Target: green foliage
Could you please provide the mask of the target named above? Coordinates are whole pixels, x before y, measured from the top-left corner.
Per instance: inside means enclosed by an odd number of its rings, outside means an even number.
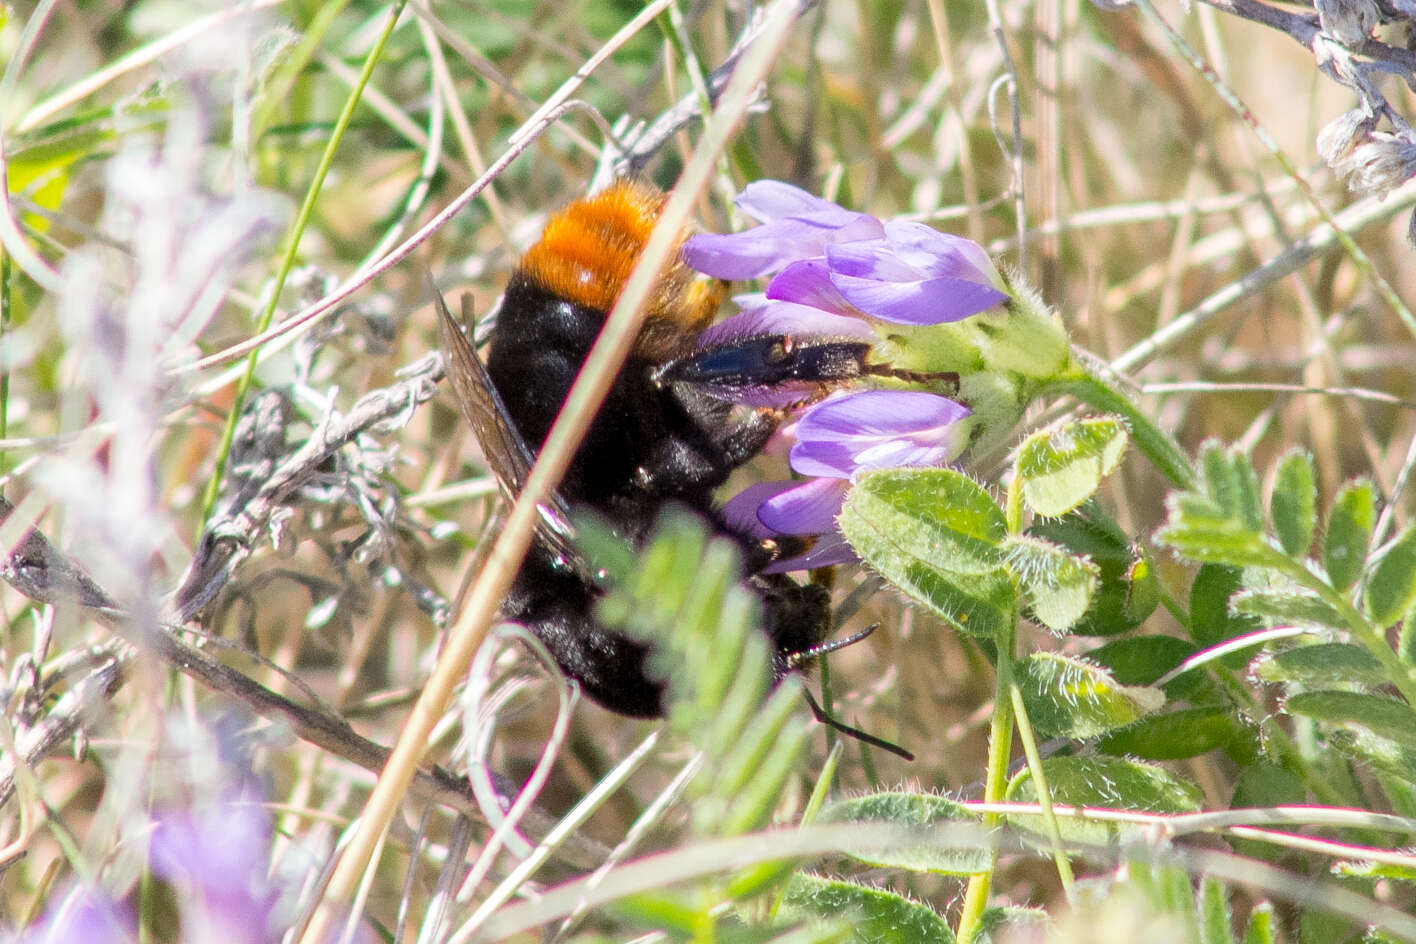
[[[1018,684],[1031,721],[1038,733],[1048,737],[1058,736],[1076,739],[1088,739],[1124,727],[1157,710],[1164,704],[1164,694],[1153,688],[1121,685],[1103,668],[1089,662],[1053,653],[1034,652],[1017,665]]]
[[[1416,600],[1416,528],[1408,528],[1382,556],[1369,577],[1364,600],[1368,617],[1377,625],[1384,626],[1397,622],[1409,611]]]
[[[1306,450],[1296,449],[1285,454],[1276,465],[1270,499],[1270,516],[1281,545],[1290,556],[1301,557],[1307,554],[1312,544],[1316,526],[1316,478],[1311,455]]]
[[[1291,713],[1308,717],[1326,724],[1361,732],[1366,732],[1391,741],[1408,750],[1416,750],[1416,710],[1403,703],[1387,697],[1347,691],[1311,691],[1292,695],[1285,700],[1284,707]]]
[[[1004,566],[1003,547],[1006,527],[1001,509],[980,485],[953,469],[891,469],[862,475],[851,488],[837,523],[859,555],[888,580],[959,630],[991,638],[1014,622],[1018,594]]]
[[[1362,573],[1375,522],[1376,510],[1376,491],[1370,480],[1361,479],[1344,484],[1338,492],[1326,523],[1322,553],[1322,562],[1332,586],[1339,591],[1348,590],[1355,584]]]
[[[1090,561],[1096,569],[1098,581],[1090,606],[1082,618],[1067,628],[1070,634],[1088,636],[1110,636],[1124,633],[1141,625],[1155,609],[1160,599],[1159,583],[1153,562],[1140,544],[1131,540],[1113,523],[1091,504],[1085,504],[1075,512],[1053,520],[1035,522],[1027,532],[1067,549],[1075,555]]]
[[[1035,514],[1054,517],[1070,512],[1092,497],[1104,479],[1118,467],[1129,440],[1124,424],[1115,417],[1101,417],[1069,422],[1052,429],[1038,431],[1027,438],[1019,448],[1014,470],[1025,502]]]
[[[1124,729],[1110,734],[1098,741],[1098,749],[1109,754],[1153,760],[1175,760],[1195,756],[1214,750],[1225,750],[1242,763],[1252,761],[1257,751],[1252,732],[1235,715],[1228,705],[1207,705],[1173,711],[1144,718]]]
[[[1191,586],[1189,613],[1190,617],[1189,628],[1192,639],[1203,648],[1212,647],[1253,631],[1259,627],[1259,621],[1251,616],[1232,610],[1231,601],[1242,586],[1243,575],[1240,568],[1220,563],[1206,563],[1199,569]],[[1244,664],[1245,657],[1242,653],[1231,656],[1225,664],[1234,667]]]
[[[1004,546],[1008,569],[1015,575],[1027,601],[1030,613],[1039,622],[1058,633],[1067,632],[1085,616],[1090,608],[1098,582],[1099,569],[1089,559],[1072,554],[1062,547],[1032,536],[1009,536]]]
[[[978,824],[979,818],[954,801],[933,794],[902,792],[883,792],[842,800],[822,812],[821,822],[857,821],[868,822],[886,822],[922,830],[951,823]],[[986,871],[991,863],[988,850],[972,845],[950,846],[941,841],[922,842],[918,845],[900,846],[887,849],[845,850],[852,856],[873,866],[943,874],[966,875]]]
[[[941,916],[930,908],[895,893],[850,882],[806,874],[798,874],[791,879],[779,916],[789,919],[847,920],[852,928],[851,941],[863,944],[918,944],[925,941],[952,944],[955,936]]]
[[[1202,796],[1198,788],[1157,766],[1115,757],[1054,757],[1044,761],[1043,768],[1053,804],[1159,813],[1195,812],[1201,808]],[[1141,826],[1063,817],[1058,820],[1063,838],[1071,843],[1102,844],[1124,835],[1140,836],[1146,829]],[[1007,797],[1011,802],[1038,803],[1036,785],[1030,771],[1023,770],[1009,782]],[[1041,830],[1039,817],[1029,814],[1014,814],[1007,817],[1013,824],[1034,832]]]
[[[589,515],[578,521],[579,540],[591,561],[604,570],[609,585],[598,612],[605,624],[654,643],[658,652],[656,666],[667,680],[670,724],[703,751],[705,774],[691,788],[695,829],[701,835],[733,835],[764,826],[806,745],[809,731],[802,714],[799,682],[791,677],[771,692],[768,642],[762,631],[759,598],[741,583],[737,548],[724,538],[711,538],[702,520],[684,511],[672,510],[663,514],[640,555],[625,554],[623,543],[608,526]]]
[[[1320,643],[1285,650],[1267,655],[1256,660],[1252,668],[1259,679],[1272,683],[1289,683],[1311,688],[1346,684],[1378,687],[1386,681],[1382,666],[1369,652],[1361,647],[1344,643]]]

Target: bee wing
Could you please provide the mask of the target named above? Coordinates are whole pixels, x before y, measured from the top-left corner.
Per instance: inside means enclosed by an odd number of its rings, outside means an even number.
[[[434,303],[439,315],[441,343],[447,362],[447,373],[461,410],[472,429],[505,495],[512,501],[518,497],[529,475],[535,457],[511,421],[506,408],[474,346],[454,320],[440,292],[432,286]],[[570,523],[570,510],[557,491],[538,505],[537,535],[564,564],[587,574],[590,569],[573,544],[574,529]]]

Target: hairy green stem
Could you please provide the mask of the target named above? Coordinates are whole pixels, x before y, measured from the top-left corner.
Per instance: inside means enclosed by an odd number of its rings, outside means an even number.
[[[1051,850],[1063,890],[1069,902],[1075,902],[1075,878],[1065,851],[1059,825],[1053,807],[1049,789],[1033,730],[1023,702],[1021,688],[1015,683],[1010,685],[1010,697],[1015,715],[1019,738],[1025,754],[1051,847]]]
[[[1046,392],[1059,395],[1070,395],[1096,409],[1121,416],[1126,422],[1132,441],[1177,488],[1192,489],[1196,482],[1192,458],[1130,398],[1104,376],[1098,366],[1088,363],[1090,358],[1080,359],[1073,356],[1071,370],[1047,383]]]
[[[1010,692],[1013,685],[1013,654],[1017,620],[1015,616],[1000,633],[997,642],[996,681],[993,712],[991,721],[984,796],[984,803],[995,804],[1003,802],[1006,788],[1014,717]],[[980,928],[986,910],[992,875],[997,866],[998,852],[995,845],[991,852],[988,870],[969,877],[956,933],[958,944],[970,944]],[[1002,817],[996,813],[985,813],[982,819],[983,826],[991,831],[999,827]]]

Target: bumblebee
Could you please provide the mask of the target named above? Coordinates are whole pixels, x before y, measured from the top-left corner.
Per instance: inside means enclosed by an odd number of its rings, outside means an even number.
[[[823,642],[831,617],[826,589],[761,572],[775,557],[772,545],[735,530],[715,509],[713,496],[732,471],[759,453],[782,419],[780,411],[734,409],[722,390],[791,382],[824,385],[864,374],[865,346],[856,341],[796,345],[784,336],[753,337],[696,350],[697,335],[711,322],[722,300],[722,286],[701,281],[677,256],[658,284],[634,347],[584,437],[555,496],[543,505],[535,539],[501,609],[503,617],[526,625],[545,645],[562,669],[602,706],[631,717],[659,717],[664,713],[663,683],[646,673],[647,646],[599,624],[593,613],[599,587],[570,540],[569,508],[584,507],[600,513],[634,546],[643,542],[666,503],[689,506],[741,549],[748,585],[763,599],[763,628],[771,641],[774,680],[836,645]],[[595,196],[573,203],[554,216],[510,276],[484,362],[436,295],[452,388],[504,490],[514,498],[659,216],[666,196],[645,184],[623,180]]]

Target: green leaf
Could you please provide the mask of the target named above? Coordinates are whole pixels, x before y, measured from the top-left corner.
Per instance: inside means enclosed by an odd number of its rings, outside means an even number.
[[[912,558],[928,561],[937,568],[963,574],[995,572],[1001,565],[1000,545],[1007,533],[1003,511],[981,485],[959,472],[942,468],[908,468],[876,471],[860,475],[849,492],[842,513],[842,529],[858,551],[883,543],[888,549],[901,549]],[[853,533],[859,534],[864,548],[856,544]]]
[[[1196,812],[1202,808],[1203,795],[1199,789],[1157,766],[1113,757],[1071,757],[1044,759],[1043,768],[1054,805],[1092,807],[1160,813]],[[1122,835],[1140,839],[1149,827],[1109,822],[1085,822],[1069,816],[1058,816],[1063,840],[1095,844],[1110,842]],[[1024,769],[1011,782],[1006,793],[1009,802],[1032,803],[1038,799],[1030,771]],[[1040,818],[1031,814],[1017,814],[1007,817],[1011,823],[1036,833],[1042,830]]]
[[[1203,879],[1200,894],[1200,939],[1203,944],[1235,944],[1231,925],[1232,917],[1225,888],[1217,879],[1208,876]]]
[[[924,941],[951,944],[955,941],[952,931],[939,914],[927,907],[889,891],[802,873],[793,876],[787,887],[778,918],[785,921],[815,918],[834,922],[844,917],[850,921],[855,932],[851,940],[867,944],[917,944]]]
[[[1333,607],[1315,595],[1296,587],[1281,589],[1241,589],[1229,598],[1228,605],[1236,613],[1260,617],[1268,626],[1295,625],[1337,629],[1347,628],[1344,619]]]
[[[1390,879],[1416,885],[1416,868],[1395,863],[1383,863],[1359,860],[1339,862],[1334,865],[1335,874],[1346,877]]]
[[[1123,686],[1101,666],[1059,654],[1035,652],[1017,665],[1017,682],[1032,725],[1042,736],[1087,739],[1127,725],[1163,706],[1165,696],[1156,688]]]
[[[1242,944],[1276,944],[1276,925],[1273,905],[1267,902],[1262,902],[1252,910]]]
[[[1166,524],[1156,534],[1156,543],[1170,547],[1183,556],[1196,561],[1243,566],[1272,564],[1274,553],[1261,532],[1228,512],[1213,500],[1190,493],[1177,493],[1167,497],[1168,516]]]
[[[1098,750],[1108,754],[1131,756],[1151,760],[1171,760],[1192,757],[1217,749],[1228,749],[1237,746],[1252,753],[1252,738],[1228,708],[1220,706],[1204,706],[1178,710],[1145,718],[1126,728],[1106,736],[1097,745]]]
[[[1093,495],[1104,478],[1117,468],[1129,439],[1124,423],[1116,417],[1097,417],[1066,423],[1054,428],[1039,431],[1028,437],[1019,448],[1015,468],[1024,501],[1035,514],[1054,517],[1072,511]]]
[[[1239,772],[1230,806],[1234,808],[1249,808],[1297,805],[1306,802],[1306,789],[1300,779],[1285,769],[1264,761],[1260,761],[1244,768]]]
[[[1195,647],[1186,641],[1170,636],[1136,636],[1115,640],[1087,653],[1087,658],[1109,669],[1119,682],[1129,685],[1150,685],[1196,652]]]
[[[1087,612],[1097,584],[1099,570],[1089,559],[1073,555],[1055,544],[1029,536],[1010,536],[1004,543],[1004,551],[1009,569],[1017,576],[1033,615],[1039,622],[1056,632],[1066,632]]]
[[[1200,461],[1204,494],[1220,508],[1225,516],[1234,519],[1248,532],[1261,533],[1264,526],[1257,476],[1250,460],[1240,452],[1214,444],[1208,444],[1202,448]]]
[[[1406,615],[1398,633],[1396,650],[1400,659],[1408,665],[1416,664],[1416,607],[1413,607]]]
[[[1301,646],[1265,656],[1256,661],[1252,671],[1263,681],[1273,683],[1297,683],[1309,688],[1334,684],[1350,684],[1376,687],[1386,683],[1387,679],[1380,662],[1365,649],[1356,645],[1337,643],[1322,643],[1305,646]]]
[[[1001,543],[1007,531],[1001,510],[983,488],[962,474],[948,469],[895,469],[861,475],[848,494],[837,523],[859,556],[890,582],[960,630],[990,638],[1014,624],[1017,592],[1011,577],[1002,566]]]
[[[1363,729],[1391,741],[1409,750],[1416,750],[1416,711],[1404,703],[1381,696],[1345,691],[1317,691],[1296,694],[1287,698],[1283,706],[1291,713],[1307,716],[1319,721],[1350,729]]]
[[[821,822],[857,821],[894,823],[902,826],[924,828],[952,822],[979,824],[979,817],[960,805],[944,797],[931,794],[906,792],[881,792],[841,801],[822,811]],[[975,846],[950,846],[921,844],[887,849],[845,850],[850,856],[875,866],[943,874],[966,875],[988,871],[991,867],[991,855],[988,849]]]
[[[1004,934],[1002,939],[1011,941],[1016,938],[1021,940],[1034,939],[1034,935],[1044,935],[1054,922],[1045,908],[1013,905],[987,907],[981,916],[975,941],[984,944],[991,942],[995,931],[1014,931],[1018,934]]]
[[[1342,486],[1329,513],[1323,544],[1323,564],[1333,588],[1344,592],[1354,585],[1362,573],[1375,520],[1376,508],[1376,492],[1371,482],[1365,479],[1355,479]]]
[[[1075,513],[1053,520],[1035,522],[1028,532],[1063,547],[1076,554],[1087,555],[1098,568],[1099,584],[1093,595],[1090,608],[1069,630],[1075,635],[1106,636],[1122,633],[1139,626],[1154,610],[1160,599],[1159,584],[1152,561],[1139,544],[1133,542],[1113,523],[1087,506]]]
[[[1312,457],[1305,449],[1293,449],[1281,458],[1276,467],[1270,501],[1270,515],[1274,530],[1283,549],[1291,556],[1297,558],[1305,557],[1311,547],[1316,526],[1316,492],[1315,475]]]
[[[1360,725],[1348,727],[1335,727],[1328,731],[1328,739],[1334,753],[1371,767],[1379,776],[1383,775],[1400,783],[1416,783],[1416,752],[1393,739],[1375,733],[1369,729]]]
[[[1397,623],[1416,601],[1416,527],[1408,527],[1383,556],[1373,571],[1366,587],[1364,601],[1368,615],[1376,625],[1385,626]]]
[[[1205,564],[1199,570],[1192,585],[1190,599],[1190,635],[1203,648],[1208,648],[1260,629],[1259,621],[1252,616],[1231,612],[1230,600],[1242,587],[1242,572],[1237,568],[1216,564]],[[1244,665],[1248,657],[1244,652],[1238,652],[1225,657],[1221,663],[1230,668],[1238,668]]]
[[[1087,653],[1087,659],[1108,668],[1119,682],[1128,685],[1151,685],[1178,666],[1197,651],[1194,645],[1176,637],[1156,635],[1152,636],[1134,636],[1117,639]],[[1189,672],[1167,682],[1163,689],[1171,700],[1191,696],[1206,683],[1202,672]]]

